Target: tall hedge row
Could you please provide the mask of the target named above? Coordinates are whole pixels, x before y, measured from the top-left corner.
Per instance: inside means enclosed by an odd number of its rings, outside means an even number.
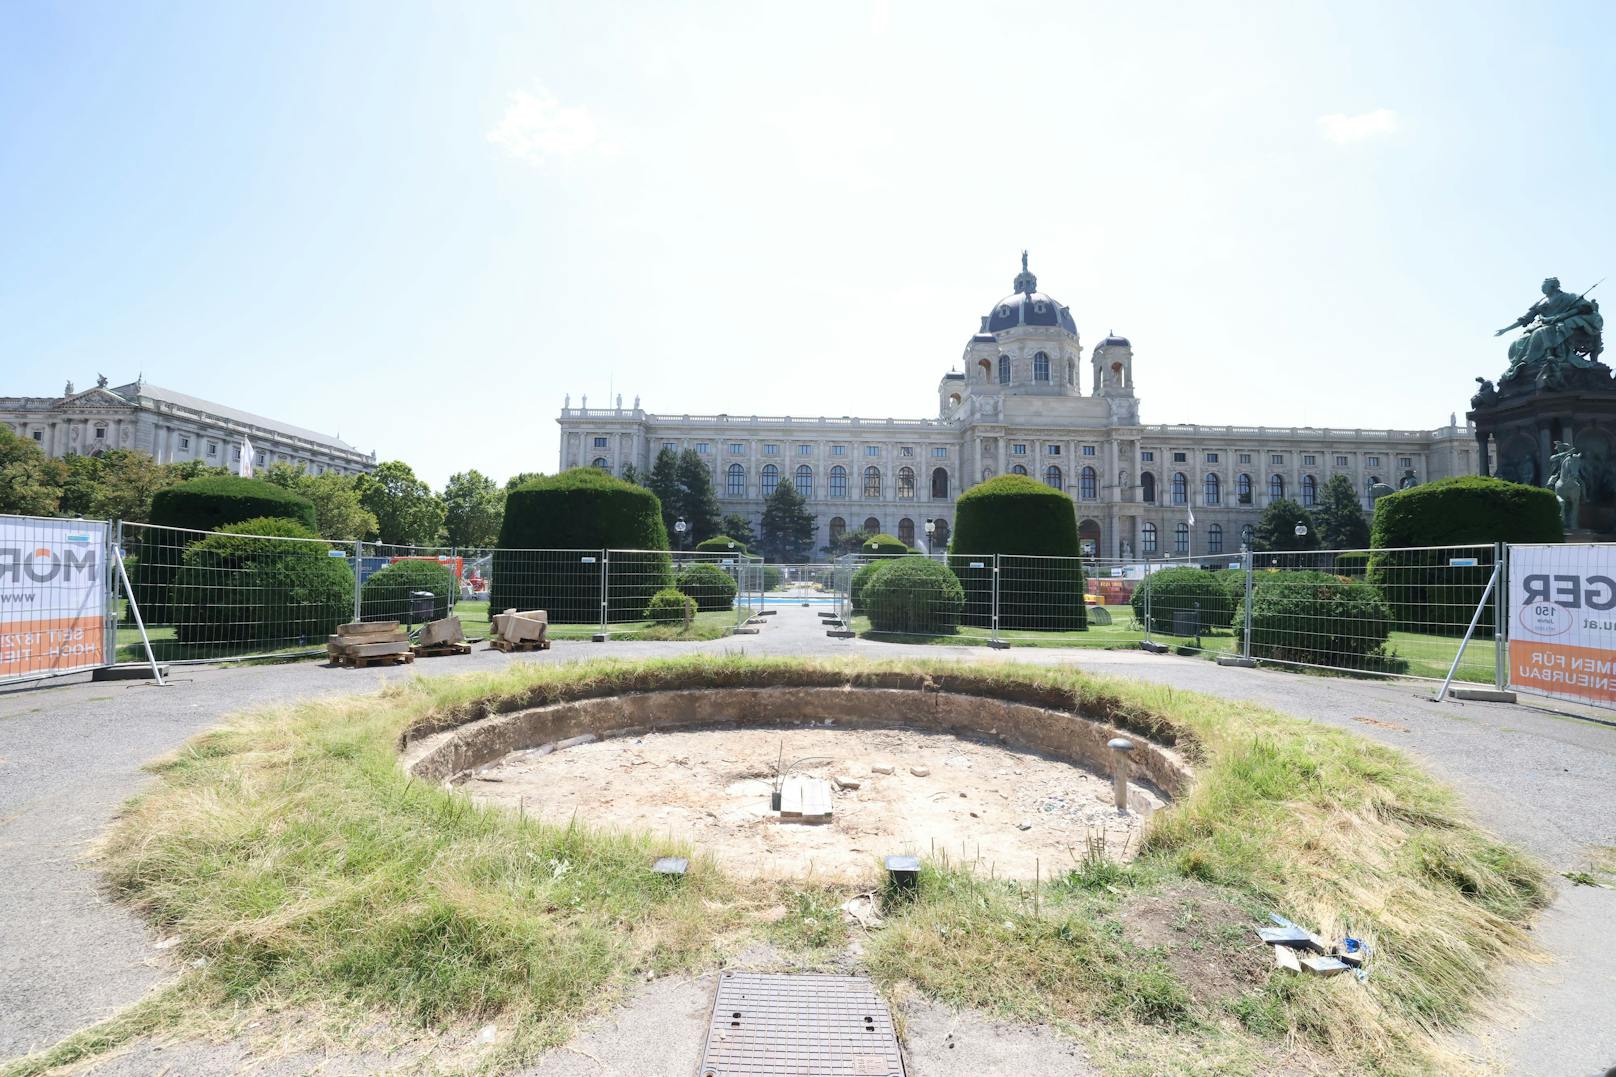
[[[1084,582],[1074,505],[1067,495],[1027,476],[1005,475],[984,482],[961,494],[956,506],[957,519],[949,549],[949,563],[965,592],[964,624],[991,625],[992,599],[992,562],[981,555],[999,554],[999,626],[1004,629],[1085,630]]]
[[[265,481],[237,476],[205,476],[161,490],[153,496],[149,523],[166,527],[210,532],[248,520],[269,518],[294,520],[312,532],[318,529],[315,508],[310,499]],[[166,602],[187,547],[199,539],[197,535],[147,528],[130,529],[126,535],[139,543],[139,567],[132,581],[143,618],[151,624],[168,624],[175,616]]]
[[[1446,549],[1398,549],[1410,547],[1442,547],[1496,543],[1557,543],[1565,538],[1557,498],[1546,489],[1478,475],[1434,481],[1381,497],[1376,503],[1371,532],[1371,550],[1366,578],[1385,595],[1400,628],[1429,633],[1459,635],[1464,632],[1493,569],[1490,551],[1457,551]],[[1456,556],[1477,556],[1475,567],[1452,566],[1449,562]]]
[[[330,544],[316,540],[315,532],[297,522],[281,518],[257,518],[229,525],[186,548],[167,602],[180,643],[218,647],[222,651],[245,648],[258,649],[322,644],[332,631],[351,616],[354,583],[352,567],[346,559],[329,557]]]
[[[606,601],[610,621],[640,620],[654,593],[673,584],[672,563],[659,501],[651,491],[593,468],[577,468],[526,482],[509,493],[493,563],[490,608],[546,609],[552,623],[598,623],[602,614],[603,550],[612,550]]]

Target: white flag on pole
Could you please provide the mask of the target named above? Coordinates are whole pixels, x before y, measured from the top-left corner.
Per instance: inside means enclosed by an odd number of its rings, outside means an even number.
[[[1193,506],[1187,503],[1187,520],[1188,524],[1192,529],[1195,525],[1195,518],[1193,512]]]
[[[240,459],[238,463],[238,475],[242,477],[251,477],[253,473],[252,456],[253,450],[249,439],[243,436],[240,454]]]

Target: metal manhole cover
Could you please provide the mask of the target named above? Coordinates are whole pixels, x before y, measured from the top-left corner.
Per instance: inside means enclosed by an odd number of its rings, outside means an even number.
[[[904,1069],[889,1010],[865,977],[816,974],[789,975],[721,972],[699,1077],[903,1077]]]

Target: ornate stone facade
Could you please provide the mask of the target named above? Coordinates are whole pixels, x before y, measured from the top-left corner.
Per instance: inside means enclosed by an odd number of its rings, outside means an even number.
[[[1433,430],[1343,429],[1140,424],[1131,341],[1108,335],[1090,353],[1086,388],[1081,339],[1070,309],[1040,291],[1024,259],[1012,293],[994,305],[965,346],[962,369],[940,379],[936,419],[896,419],[655,414],[617,402],[609,408],[572,407],[569,396],[559,418],[561,467],[597,465],[620,474],[628,464],[644,474],[661,448],[696,450],[710,465],[723,510],[760,518],[764,499],[781,478],[796,482],[817,517],[817,545],[841,530],[871,528],[925,546],[925,523],[934,520],[933,548],[945,545],[959,492],[994,475],[1019,472],[1041,479],[1073,497],[1085,546],[1099,557],[1214,556],[1236,553],[1265,506],[1279,496],[1309,504],[1331,474],[1348,474],[1368,511],[1370,486],[1380,481],[1395,486],[1476,471],[1474,432],[1451,421]]]
[[[61,397],[0,397],[0,421],[9,425],[19,436],[32,439],[50,456],[87,455],[116,448],[140,451],[163,463],[193,460],[239,472],[243,440],[251,442],[254,467],[263,468],[274,462],[292,463],[316,474],[332,470],[344,474],[373,471],[377,465],[374,451],[367,454],[336,438],[148,384],[141,380],[113,388],[101,377],[94,388],[77,392],[70,381]]]

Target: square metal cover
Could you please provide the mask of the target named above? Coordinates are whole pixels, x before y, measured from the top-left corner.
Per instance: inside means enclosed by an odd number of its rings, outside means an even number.
[[[904,1077],[904,1069],[889,1010],[867,978],[824,974],[772,974],[722,972],[719,980],[699,1077]]]

